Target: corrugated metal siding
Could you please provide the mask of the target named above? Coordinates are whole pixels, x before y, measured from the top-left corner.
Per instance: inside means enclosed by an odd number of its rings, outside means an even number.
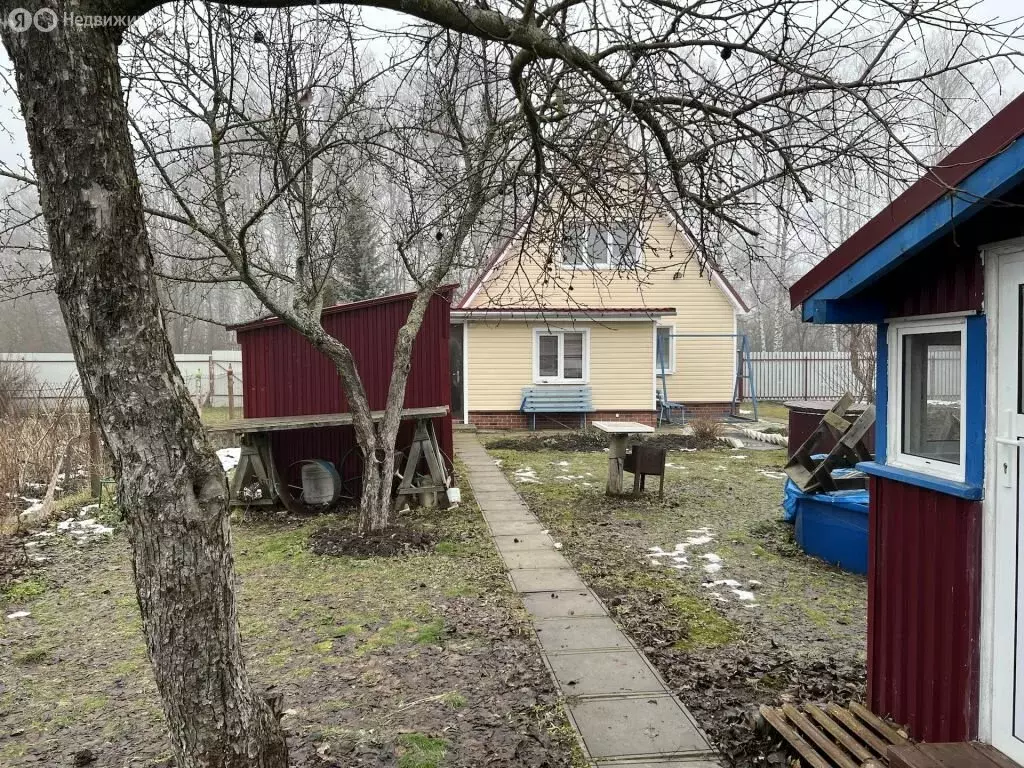
[[[982,262],[975,242],[964,243],[965,235],[961,234],[961,241],[951,236],[930,247],[884,279],[878,289],[884,298],[888,317],[906,317],[951,312],[983,310],[984,277]]]
[[[332,364],[298,333],[282,324],[265,324],[237,330],[243,358],[244,412],[247,418],[347,412],[348,408],[341,381]],[[394,342],[411,306],[411,296],[403,300],[383,300],[378,303],[363,303],[350,311],[331,311],[323,316],[324,329],[350,347],[373,410],[384,409],[390,380]],[[405,399],[405,407],[450,406],[449,325],[451,291],[432,299],[414,345]],[[346,476],[358,476],[360,464],[351,427],[275,432],[272,442],[276,464],[288,482],[298,482],[297,461],[313,458],[331,459]],[[453,453],[451,415],[435,421],[441,448],[449,460]],[[399,434],[398,448],[407,448],[412,436],[412,424],[407,424]]]
[[[908,726],[914,739],[933,742],[962,741],[977,736],[981,550],[981,504],[881,478],[871,478],[868,643],[869,701],[873,710]]]

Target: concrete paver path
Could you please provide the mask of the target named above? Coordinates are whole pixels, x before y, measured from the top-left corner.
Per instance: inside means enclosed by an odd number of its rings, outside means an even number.
[[[602,602],[589,590],[471,431],[455,433],[456,453],[469,469],[468,481],[509,573],[509,577],[532,618],[546,662],[567,704],[567,709],[590,760],[602,768],[719,768],[705,735],[645,657],[611,619]]]

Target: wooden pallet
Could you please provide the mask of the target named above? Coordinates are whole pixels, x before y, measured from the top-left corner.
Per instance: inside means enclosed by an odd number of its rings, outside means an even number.
[[[970,742],[960,743],[937,743],[894,746],[889,750],[890,768],[1021,768],[1018,765],[990,745]]]
[[[857,462],[870,460],[872,455],[864,439],[875,420],[875,407],[869,404],[852,422],[846,415],[853,402],[853,397],[847,392],[824,415],[817,428],[793,454],[783,470],[800,490],[809,493],[821,491],[827,492],[864,487],[865,481],[864,477],[836,478],[831,474],[835,469],[854,466]],[[823,460],[813,459],[826,436],[831,436],[836,443]]]
[[[881,719],[859,703],[852,702],[846,709],[833,702],[825,705],[807,704],[799,708],[791,703],[775,709],[762,704],[760,711],[765,720],[780,734],[799,756],[802,764],[811,768],[881,768],[889,766],[888,754],[890,746],[904,746],[910,744],[905,732]]]

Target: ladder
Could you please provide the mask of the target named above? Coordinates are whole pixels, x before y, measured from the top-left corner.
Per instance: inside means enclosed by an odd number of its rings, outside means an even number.
[[[740,415],[739,407],[744,398],[745,392],[749,392],[753,410],[752,421],[759,421],[755,378],[751,358],[749,340],[747,334],[738,334],[739,344],[737,352],[738,359],[731,408],[732,415],[737,418],[745,418]]]

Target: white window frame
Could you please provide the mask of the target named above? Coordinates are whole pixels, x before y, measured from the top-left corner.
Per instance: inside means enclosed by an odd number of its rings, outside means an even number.
[[[589,329],[575,328],[549,328],[539,327],[533,329],[533,348],[532,352],[533,384],[575,384],[582,385],[589,384],[590,376],[590,334]],[[583,377],[579,379],[573,378],[568,379],[564,378],[564,336],[568,333],[583,333]],[[558,375],[553,377],[539,375],[539,339],[541,335],[553,335],[558,337]]]
[[[966,455],[966,425],[965,418],[967,347],[966,317],[952,319],[890,322],[888,333],[889,359],[888,363],[887,449],[886,464],[895,467],[965,483]],[[904,421],[904,339],[909,335],[956,332],[960,334],[961,345],[960,442],[960,460],[959,465],[904,453],[902,449]]]
[[[677,361],[676,356],[676,339],[674,335],[676,331],[675,324],[663,323],[658,322],[655,328],[655,372],[656,376],[660,376],[662,372],[658,360],[658,349],[657,345],[658,337],[658,330],[664,328],[669,329],[669,364],[666,368],[665,372],[667,375],[675,373]]]
[[[613,230],[616,225],[622,223],[633,223],[623,219],[608,222],[589,220],[570,222],[563,226],[563,245],[561,251],[560,265],[563,269],[572,270],[618,270],[623,265],[611,263],[610,252],[615,244]],[[583,262],[578,264],[569,262],[566,258],[569,248],[565,243],[567,236],[566,231],[572,226],[582,226],[584,234],[584,241]],[[602,232],[605,246],[605,252],[610,255],[607,261],[595,264],[586,248],[589,242],[589,231],[592,227]],[[644,265],[644,257],[640,232],[640,225],[636,226],[636,240],[631,244],[636,259],[626,268],[635,268]]]

